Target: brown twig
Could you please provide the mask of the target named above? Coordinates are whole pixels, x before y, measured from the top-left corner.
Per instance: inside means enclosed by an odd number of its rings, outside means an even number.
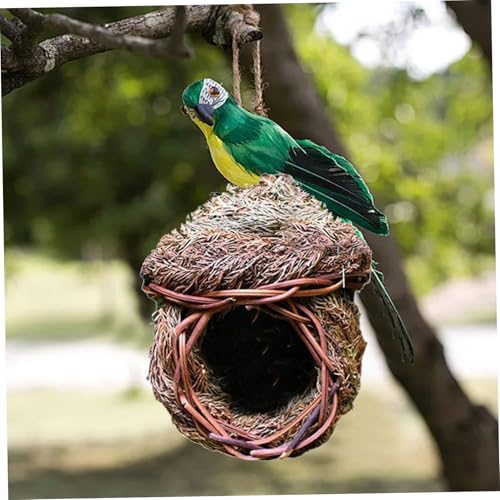
[[[254,289],[229,289],[198,295],[179,293],[153,283],[145,284],[143,289],[146,294],[161,297],[192,312],[176,326],[172,353],[175,369],[173,379],[174,392],[178,401],[191,416],[196,427],[208,439],[221,445],[229,454],[245,460],[265,459],[290,456],[295,452],[308,446],[322,436],[332,424],[337,414],[338,402],[337,392],[340,383],[336,378],[328,353],[325,332],[319,320],[305,304],[293,302],[293,297],[306,296],[322,296],[330,294],[341,287],[351,285],[355,288],[369,281],[370,270],[363,273],[355,272],[352,277],[336,274],[291,280],[284,283],[275,283]],[[235,305],[251,305],[258,308],[270,307],[290,322],[304,342],[318,366],[321,374],[321,390],[319,395],[296,417],[287,426],[264,438],[251,436],[233,425],[229,434],[224,422],[213,416],[197,395],[192,386],[188,358],[214,313],[231,309]],[[284,445],[274,443],[293,428],[298,428],[291,440]],[[296,316],[299,309],[302,314],[297,322]],[[283,313],[289,311],[293,316]],[[203,313],[198,312],[203,306]],[[307,318],[307,324],[302,320]]]
[[[321,410],[324,408],[324,405],[318,405],[314,410],[304,422],[299,430],[290,442],[286,445],[286,449],[280,456],[280,458],[284,458],[290,455],[295,449],[305,436],[307,432],[312,426],[316,421],[320,415]],[[329,391],[329,395],[333,395],[337,391],[339,387],[338,381],[336,381]],[[320,420],[324,420],[321,416]]]
[[[42,14],[32,9],[13,9],[11,10],[29,26],[36,26],[40,28],[46,28],[54,30],[63,30],[67,33],[84,37],[97,42],[106,49],[123,49],[139,53],[143,55],[159,57],[179,57],[180,53],[171,50],[171,44],[136,35],[114,32],[105,26],[100,26],[74,19],[68,16],[59,13],[49,14]],[[178,28],[175,16],[173,24],[172,35]],[[184,29],[183,24],[180,29]]]
[[[225,437],[214,433],[210,433],[209,436],[211,440],[232,446],[236,446],[241,448],[252,449],[258,449],[262,447],[245,440]]]

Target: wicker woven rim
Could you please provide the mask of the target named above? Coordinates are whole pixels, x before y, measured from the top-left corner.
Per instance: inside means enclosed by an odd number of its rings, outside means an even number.
[[[227,453],[244,460],[255,460],[287,457],[300,450],[309,446],[321,437],[333,424],[337,415],[339,384],[327,351],[327,335],[320,321],[309,307],[296,299],[316,297],[331,294],[343,288],[359,290],[370,280],[370,270],[362,272],[344,273],[333,273],[311,278],[307,277],[278,282],[251,289],[218,290],[199,295],[191,295],[179,293],[154,283],[145,283],[142,290],[153,299],[160,297],[169,302],[185,308],[190,312],[175,328],[172,355],[175,367],[173,379],[173,388],[176,400],[192,418],[197,431],[208,439],[222,446]],[[202,402],[193,388],[188,363],[189,356],[213,315],[235,307],[244,306],[248,308],[265,309],[267,313],[287,320],[304,343],[320,371],[320,392],[296,418],[270,436],[260,437],[227,422],[214,417]],[[273,442],[296,427],[293,437],[287,444],[276,446]]]

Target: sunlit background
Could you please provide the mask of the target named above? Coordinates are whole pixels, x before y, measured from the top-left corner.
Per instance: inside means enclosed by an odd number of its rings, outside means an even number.
[[[435,447],[415,408],[392,379],[364,316],[361,324],[368,343],[363,369],[362,387],[353,411],[341,420],[330,442],[296,460],[246,464],[209,452],[186,441],[175,431],[164,408],[154,400],[146,379],[151,326],[141,315],[153,306],[138,299],[137,276],[141,262],[162,235],[174,227],[211,193],[226,186],[212,166],[201,135],[178,111],[182,88],[192,81],[208,75],[229,85],[232,70],[221,52],[197,40],[191,40],[196,55],[192,61],[160,61],[126,53],[105,53],[70,63],[3,99],[6,308],[9,474],[11,498],[48,497],[262,494],[403,491],[436,491],[444,488]],[[339,5],[286,5],[285,10],[297,51],[360,170],[387,215],[404,257],[405,267],[424,314],[437,329],[452,370],[471,398],[497,414],[493,161],[491,82],[488,65],[440,0],[405,2],[346,2]],[[148,8],[65,8],[68,15],[98,23],[135,15]]]

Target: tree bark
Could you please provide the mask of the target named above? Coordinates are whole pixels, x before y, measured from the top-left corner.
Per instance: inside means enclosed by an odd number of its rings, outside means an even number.
[[[498,425],[496,419],[483,407],[472,403],[448,368],[442,347],[434,332],[421,315],[414,296],[407,281],[396,242],[392,237],[385,238],[372,235],[366,235],[380,269],[385,275],[386,285],[412,336],[416,354],[416,365],[402,364],[400,360],[399,344],[385,333],[389,330],[386,315],[380,313],[380,303],[370,288],[363,291],[361,297],[391,372],[406,391],[425,421],[437,445],[440,454],[444,476],[451,490],[499,490],[498,449]],[[309,76],[304,71],[297,57],[281,8],[277,5],[262,5],[257,7],[260,13],[265,40],[262,44],[263,76],[269,85],[265,92],[265,101],[270,110],[269,115],[297,138],[309,138],[344,156],[348,156],[345,147],[330,120]]]
[[[473,42],[477,43],[483,54],[491,66],[492,62],[492,43],[491,4],[490,0],[470,0],[466,1],[446,1],[448,9],[454,13],[456,19]]]

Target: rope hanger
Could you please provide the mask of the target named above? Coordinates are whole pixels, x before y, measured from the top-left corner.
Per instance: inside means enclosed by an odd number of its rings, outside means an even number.
[[[263,89],[262,70],[260,44],[260,39],[253,43],[252,54],[253,65],[252,72],[254,76],[254,99],[252,104],[253,110],[256,114],[263,116],[267,116],[263,95]],[[232,61],[233,83],[233,94],[236,101],[239,105],[242,105],[241,92],[240,88],[241,84],[241,77],[239,61],[239,55],[240,49],[238,44],[237,29],[233,30],[232,43]]]

